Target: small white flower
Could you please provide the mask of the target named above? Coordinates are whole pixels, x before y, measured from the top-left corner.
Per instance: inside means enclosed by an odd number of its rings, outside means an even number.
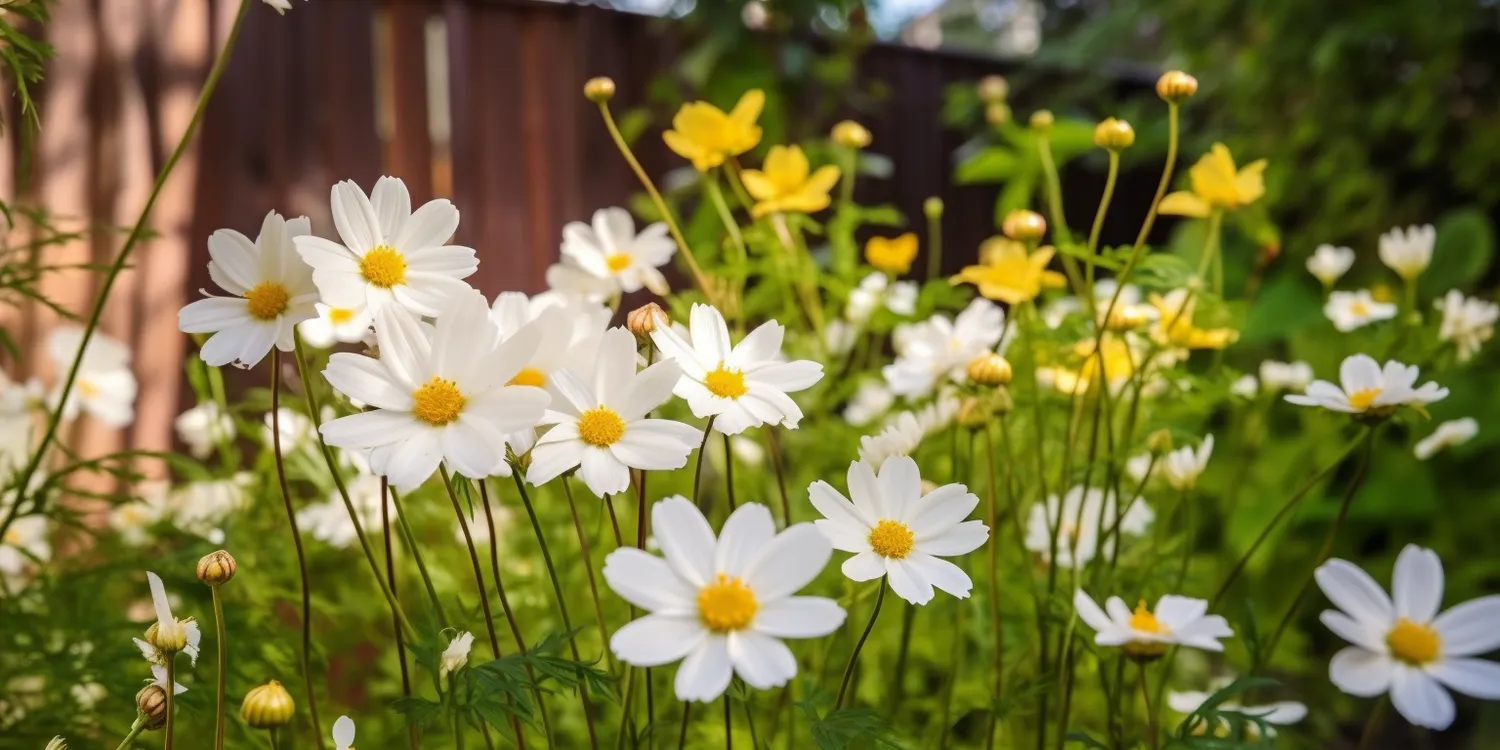
[[[1024,545],[1026,549],[1038,555],[1045,562],[1049,560],[1053,545],[1048,525],[1055,520],[1057,533],[1057,564],[1064,569],[1085,566],[1099,554],[1102,518],[1105,539],[1103,555],[1112,556],[1116,540],[1122,535],[1141,536],[1155,519],[1154,512],[1142,499],[1136,499],[1125,511],[1124,517],[1118,520],[1120,534],[1114,532],[1118,514],[1115,495],[1096,488],[1085,488],[1080,485],[1072,487],[1061,499],[1055,495],[1049,496],[1045,504],[1035,503],[1029,514]]]
[[[895,456],[884,461],[878,474],[863,462],[851,462],[847,477],[851,501],[821,479],[809,486],[810,501],[824,518],[813,522],[837,550],[856,553],[841,566],[845,575],[858,583],[885,576],[895,594],[913,604],[924,605],[934,598],[934,587],[960,598],[968,598],[973,583],[963,569],[941,558],[963,555],[981,547],[988,538],[989,530],[980,520],[965,520],[977,505],[979,499],[962,484],[949,484],[924,493],[916,461],[906,456]]]
[[[1187,491],[1194,488],[1198,478],[1205,469],[1214,447],[1214,437],[1210,434],[1205,437],[1196,451],[1192,448],[1185,446],[1172,451],[1163,456],[1160,462],[1161,473],[1172,488],[1179,491]]]
[[[797,674],[797,660],[782,638],[820,638],[838,629],[847,613],[831,598],[794,595],[822,572],[833,552],[828,540],[810,523],[797,523],[779,533],[766,506],[747,502],[730,515],[717,539],[704,515],[689,500],[675,495],[652,505],[652,525],[665,559],[634,548],[619,548],[607,556],[603,573],[610,588],[629,603],[649,613],[621,627],[610,639],[610,650],[625,663],[639,667],[659,666],[683,660],[675,678],[675,695],[682,701],[710,702],[723,694],[735,674],[753,688],[764,690],[784,685]]]
[[[859,459],[870,465],[880,465],[890,456],[913,454],[926,437],[947,428],[957,415],[961,402],[951,395],[944,395],[918,411],[903,411],[890,418],[878,434],[860,437]]]
[[[887,412],[895,401],[895,396],[883,382],[878,380],[864,380],[858,387],[843,411],[843,417],[850,426],[861,427],[869,424]]]
[[[167,501],[173,512],[175,525],[183,530],[206,537],[211,537],[220,523],[232,514],[248,506],[251,497],[249,490],[255,481],[254,475],[248,472],[239,472],[231,478],[203,480],[188,483],[173,490]]]
[[[149,683],[165,690],[167,687],[167,673],[165,667],[154,663],[150,668],[153,678]],[[174,680],[173,685],[173,694],[178,695],[187,691],[187,688]]]
[[[1500,648],[1500,595],[1474,599],[1439,613],[1445,587],[1442,561],[1430,550],[1408,544],[1396,560],[1390,597],[1364,570],[1342,559],[1333,559],[1316,569],[1317,584],[1338,610],[1326,610],[1319,616],[1324,625],[1351,644],[1336,654],[1330,662],[1330,680],[1346,694],[1369,698],[1389,693],[1393,707],[1413,725],[1444,730],[1454,721],[1455,705],[1446,688],[1481,699],[1500,700],[1500,664],[1474,657]]]
[[[316,316],[304,321],[297,326],[303,342],[315,348],[325,349],[340,343],[352,344],[361,342],[370,334],[373,318],[365,307],[332,307],[320,302],[315,304]]]
[[[283,455],[288,455],[311,447],[316,441],[316,426],[310,418],[301,412],[287,407],[279,407],[274,423],[279,423],[279,443]],[[261,436],[264,445],[268,451],[276,444],[273,440],[273,416],[268,411],[263,418],[264,427]]]
[[[1171,644],[1217,652],[1224,649],[1219,639],[1233,637],[1233,632],[1222,616],[1207,614],[1208,601],[1175,595],[1160,597],[1154,609],[1148,609],[1144,600],[1140,601],[1133,613],[1118,596],[1109,597],[1102,610],[1092,598],[1080,589],[1075,592],[1074,603],[1078,616],[1096,632],[1095,643],[1102,646],[1119,646],[1130,656],[1141,659],[1153,659],[1161,656]]]
[[[313,270],[313,278],[324,303],[333,307],[352,310],[366,309],[374,317],[386,306],[398,306],[415,315],[436,316],[469,287],[463,280],[478,268],[474,249],[446,244],[459,226],[459,212],[447,199],[434,199],[412,212],[409,192],[400,178],[381,177],[368,197],[353,181],[344,181],[331,188],[332,217],[342,244],[308,234],[294,238],[297,251]]]
[[[1393,360],[1387,361],[1383,369],[1373,358],[1363,354],[1357,354],[1344,359],[1340,369],[1341,386],[1318,379],[1308,386],[1305,394],[1290,394],[1284,397],[1290,403],[1306,406],[1320,406],[1331,410],[1355,414],[1369,413],[1378,416],[1387,416],[1403,405],[1419,408],[1442,399],[1448,395],[1448,390],[1430,382],[1413,389],[1419,375],[1419,367],[1406,365]]]
[[[1324,308],[1324,313],[1339,332],[1349,332],[1374,322],[1387,320],[1395,317],[1398,311],[1396,304],[1376,301],[1368,290],[1359,290],[1353,292],[1337,291],[1331,292]]]
[[[1315,376],[1311,365],[1303,361],[1298,361],[1287,363],[1267,359],[1260,364],[1260,380],[1267,389],[1303,392],[1313,380]]]
[[[860,328],[842,319],[835,319],[827,322],[824,327],[823,338],[826,349],[830,354],[841,355],[848,353],[854,346],[861,332]]]
[[[881,370],[893,393],[911,398],[925,396],[946,380],[958,383],[967,382],[966,368],[976,357],[993,352],[1002,341],[1005,331],[1005,317],[1002,308],[986,299],[976,298],[954,320],[940,313],[921,323],[898,330],[901,339],[896,361]]]
[[[1405,279],[1410,280],[1422,274],[1429,265],[1435,244],[1436,230],[1431,224],[1421,226],[1410,226],[1403,231],[1400,227],[1394,228],[1379,237],[1379,257],[1383,263]]]
[[[1466,417],[1447,421],[1442,423],[1427,437],[1417,443],[1414,449],[1415,456],[1420,460],[1427,460],[1437,453],[1451,447],[1463,444],[1474,437],[1478,432],[1478,423],[1473,418]]]
[[[303,532],[336,548],[345,549],[358,540],[357,529],[340,494],[335,489],[324,502],[307,504],[297,514],[299,526]],[[381,517],[381,483],[378,476],[363,474],[346,479],[346,489],[361,525],[366,529],[379,525]],[[394,518],[396,510],[393,502],[388,495],[386,501],[387,512]]]
[[[617,282],[611,277],[603,278],[597,277],[580,268],[568,259],[548,267],[545,273],[548,290],[544,295],[562,298],[579,299],[597,303],[601,303],[616,295],[619,288]]]
[[[340,716],[333,725],[332,736],[336,750],[354,750],[353,745],[356,734],[355,722],[349,716]]]
[[[637,235],[631,214],[623,208],[612,207],[595,211],[591,225],[580,222],[571,222],[564,226],[561,254],[572,266],[598,279],[609,280],[618,291],[629,293],[645,288],[658,295],[665,295],[669,291],[665,278],[658,269],[670,262],[676,250],[675,241],[668,236],[668,227],[663,223],[650,224]]]
[[[186,444],[191,455],[196,458],[202,459],[209,455],[221,441],[231,441],[235,438],[234,422],[231,416],[223,411],[215,401],[204,401],[180,414],[174,421],[174,429],[179,440]]]
[[[180,636],[185,644],[181,651],[189,657],[192,664],[196,665],[201,639],[201,631],[194,618],[177,619],[172,614],[163,583],[155,573],[147,571],[147,576],[154,609],[157,619],[156,626],[159,639],[175,640]],[[164,665],[168,656],[143,639],[133,638],[144,658],[156,665]],[[159,677],[164,679],[165,669]]]
[[[47,517],[42,515],[22,515],[15,519],[0,540],[0,578],[4,578],[8,585],[18,586],[28,580],[30,572],[37,561],[45,562],[50,559],[52,550],[49,539],[51,532]],[[7,498],[10,502],[0,502],[0,509],[4,509],[14,502],[14,492]]]
[[[552,402],[541,423],[554,425],[536,442],[526,479],[538,486],[578,466],[580,479],[598,496],[624,492],[630,485],[630,469],[669,470],[684,467],[692,450],[699,445],[703,435],[699,429],[673,420],[647,418],[647,414],[670,398],[674,387],[679,387],[682,370],[674,361],[660,361],[637,373],[637,350],[634,335],[624,328],[612,328],[603,335],[594,369],[584,377],[566,369],[555,372],[550,379],[561,397]]]
[[[1325,244],[1317,247],[1313,254],[1307,259],[1307,270],[1326,287],[1332,287],[1352,266],[1356,257],[1354,251],[1347,247],[1337,247]]]
[[[109,517],[109,526],[120,534],[122,542],[130,546],[140,546],[149,541],[148,528],[169,516],[171,510],[168,503],[170,495],[170,483],[164,480],[141,482],[136,489],[137,498],[121,502],[111,509]]]
[[[75,419],[81,411],[109,428],[124,428],[134,420],[133,403],[138,391],[138,384],[130,368],[131,353],[125,344],[96,331],[84,350],[77,377],[62,412],[64,419]],[[67,373],[83,341],[83,328],[67,325],[52,330],[47,343],[48,351],[59,372]],[[62,384],[60,380],[48,397],[49,406],[55,409],[60,398]]]
[[[731,436],[767,423],[795,429],[804,414],[789,394],[807,389],[823,378],[823,365],[809,360],[784,361],[781,351],[785,328],[774,320],[765,322],[731,347],[728,328],[721,313],[712,306],[694,303],[690,315],[690,341],[670,327],[658,327],[651,335],[662,355],[680,366],[682,374],[673,392],[687,401],[694,415],[700,418],[714,417],[713,430]]]
[[[1261,705],[1242,705],[1232,700],[1220,703],[1215,710],[1219,713],[1236,713],[1246,717],[1258,719],[1267,725],[1268,735],[1274,737],[1275,733],[1271,725],[1280,726],[1289,726],[1300,722],[1306,717],[1307,707],[1303,703],[1291,701],[1282,701]],[[1167,703],[1172,710],[1182,714],[1193,714],[1211,697],[1211,693],[1195,691],[1173,691],[1168,694]],[[1257,732],[1254,724],[1246,724],[1247,739],[1258,739],[1249,735]],[[1200,726],[1198,730],[1206,732],[1209,728]]]
[[[1230,394],[1248,399],[1252,399],[1258,395],[1260,387],[1260,383],[1257,377],[1251,374],[1244,374],[1234,381],[1230,387]]]
[[[903,281],[893,283],[885,273],[875,272],[866,276],[850,294],[844,314],[846,319],[857,324],[862,324],[868,321],[878,307],[882,306],[898,316],[909,316],[914,312],[919,291],[919,287],[915,282]]]
[[[1440,340],[1456,344],[1459,362],[1468,361],[1478,352],[1482,344],[1492,338],[1495,324],[1500,318],[1500,306],[1485,300],[1464,296],[1459,290],[1451,290],[1434,305],[1443,315],[1439,333]]]
[[[467,631],[462,631],[457,634],[440,656],[439,677],[445,677],[466,665],[474,639],[473,634]]]

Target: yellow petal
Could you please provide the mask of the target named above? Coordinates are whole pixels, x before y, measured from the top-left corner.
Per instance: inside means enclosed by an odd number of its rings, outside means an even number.
[[[728,120],[724,113],[706,102],[692,102],[682,106],[673,119],[673,129],[677,131],[684,137],[697,143],[702,147],[711,148],[722,135]]]
[[[1009,286],[994,284],[979,284],[978,289],[980,294],[988,299],[1011,305],[1019,304],[1033,298],[1023,291]]]
[[[1166,215],[1177,215],[1200,218],[1206,217],[1210,211],[1207,204],[1195,194],[1185,191],[1178,191],[1165,196],[1158,209],[1159,213]]]
[[[829,194],[825,191],[821,192],[815,192],[807,190],[802,190],[785,197],[778,201],[780,205],[779,210],[786,212],[814,213],[828,207],[831,201]]]
[[[1067,285],[1067,279],[1062,273],[1048,270],[1042,273],[1041,278],[1041,283],[1044,288],[1061,288]]]
[[[700,171],[705,171],[723,163],[723,155],[718,152],[710,152],[703,149],[695,142],[672,130],[663,132],[663,140],[670,149],[679,155],[693,162],[694,167]]]
[[[741,172],[741,180],[748,192],[758,201],[764,201],[770,199],[776,195],[776,189],[770,177],[763,172],[756,170],[746,169]]]
[[[730,113],[729,118],[742,127],[749,127],[755,123],[764,106],[765,96],[764,91],[759,89],[752,89],[745,92]]]
[[[826,165],[815,170],[807,180],[805,190],[826,194],[830,191],[840,178],[841,173],[838,167],[830,165]],[[916,235],[910,235],[914,244]]]
[[[1267,160],[1261,159],[1248,165],[1237,174],[1236,183],[1237,191],[1240,197],[1240,205],[1247,205],[1261,198],[1264,194],[1264,172],[1267,166]]]

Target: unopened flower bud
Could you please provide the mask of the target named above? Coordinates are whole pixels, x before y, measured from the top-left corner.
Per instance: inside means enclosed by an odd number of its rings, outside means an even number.
[[[45,746],[44,750],[67,750],[67,744],[65,738],[61,736],[56,736]]]
[[[670,318],[662,307],[654,302],[650,302],[635,309],[627,314],[627,328],[638,337],[645,338],[659,328],[670,326]]]
[[[1028,241],[1039,240],[1045,235],[1047,224],[1044,218],[1039,214],[1030,210],[1021,209],[1012,211],[1005,217],[1002,223],[1002,232],[1009,238],[1020,241]]]
[[[985,108],[985,114],[986,122],[992,126],[999,127],[1009,122],[1011,117],[1011,110],[1009,106],[1002,101],[988,103]]]
[[[1010,413],[1013,408],[1013,400],[1009,391],[1005,386],[998,386],[995,391],[992,398],[992,407],[995,414],[1004,415]]]
[[[1156,91],[1161,98],[1166,101],[1176,103],[1191,97],[1197,93],[1198,83],[1194,77],[1184,72],[1175,70],[1164,73],[1158,80],[1156,84]]]
[[[962,400],[956,418],[959,425],[971,429],[981,429],[990,422],[993,416],[993,412],[988,399],[972,396]]]
[[[1031,116],[1029,121],[1029,125],[1031,129],[1041,135],[1050,135],[1055,122],[1054,114],[1049,110],[1043,110],[1035,111]]]
[[[233,578],[237,570],[237,562],[227,551],[219,550],[210,553],[201,558],[197,566],[196,573],[199,580],[204,583],[211,586],[219,586]]]
[[[1110,116],[1096,126],[1094,133],[1094,142],[1096,146],[1112,151],[1119,151],[1129,147],[1134,143],[1135,139],[1133,128],[1128,122]]]
[[[147,630],[145,634],[145,640],[163,654],[174,654],[185,649],[188,644],[188,636],[186,623],[192,622],[192,618],[185,618],[162,627],[160,622],[153,623]]]
[[[166,695],[163,688],[154,684],[148,684],[136,693],[136,705],[139,713],[144,720],[144,727],[149,730],[157,730],[162,728],[166,721]]]
[[[584,93],[587,99],[597,104],[601,104],[610,101],[616,93],[616,83],[609,77],[596,77],[588,80],[584,86]]]
[[[246,694],[241,707],[241,717],[251,727],[261,729],[280,727],[290,723],[294,713],[295,705],[291,695],[278,681],[272,680],[266,684],[252,689]]]
[[[872,141],[872,137],[869,131],[862,125],[851,120],[844,120],[835,124],[831,131],[831,138],[840,145],[853,149],[862,149],[868,147]]]
[[[978,82],[976,89],[980,100],[988,104],[1004,102],[1008,96],[1009,88],[1007,80],[1001,75],[987,75]]]
[[[932,196],[926,199],[923,204],[923,211],[928,220],[937,220],[943,215],[944,209],[944,203],[940,197]]]
[[[981,386],[1002,386],[1010,383],[1013,375],[1012,367],[1008,361],[998,353],[991,352],[977,357],[970,362],[967,367],[967,374],[970,381]]]
[[[1147,446],[1151,453],[1158,456],[1162,456],[1171,452],[1174,448],[1173,441],[1170,431],[1166,429],[1160,429],[1150,434],[1147,440]]]

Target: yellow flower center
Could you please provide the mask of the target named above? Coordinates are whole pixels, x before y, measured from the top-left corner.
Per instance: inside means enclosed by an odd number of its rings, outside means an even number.
[[[749,625],[758,609],[758,604],[753,593],[739,578],[720,573],[715,580],[700,590],[697,601],[701,620],[706,627],[715,632],[724,632],[742,629]]]
[[[914,546],[914,533],[903,523],[888,519],[881,519],[871,531],[869,537],[869,542],[874,552],[886,558],[902,559],[908,555]]]
[[[607,267],[612,273],[619,273],[632,265],[632,257],[624,253],[611,253],[605,258]]]
[[[6,532],[3,541],[6,545],[19,547],[21,545],[22,539],[21,533],[17,530],[13,528]]]
[[[403,255],[387,245],[379,245],[364,255],[360,262],[360,272],[369,283],[377,287],[386,289],[405,283],[407,264]]]
[[[1137,631],[1155,634],[1164,634],[1170,632],[1169,628],[1158,620],[1154,614],[1148,609],[1145,600],[1140,600],[1128,623],[1130,628]]]
[[[724,398],[736,399],[748,392],[742,371],[727,368],[721,363],[718,368],[706,374],[704,383],[708,390],[716,396]]]
[[[99,389],[92,381],[84,379],[78,379],[76,388],[83,398],[93,398],[99,394]]]
[[[248,303],[248,309],[251,316],[259,320],[265,321],[274,320],[287,309],[289,298],[288,292],[281,284],[273,282],[263,282],[248,290],[244,295]]]
[[[1373,402],[1382,392],[1382,388],[1378,387],[1372,387],[1361,389],[1348,394],[1348,400],[1351,407],[1360,410],[1365,410],[1369,408]]]
[[[1370,308],[1362,301],[1356,300],[1351,303],[1350,310],[1353,314],[1361,317],[1370,315]]]
[[[604,406],[601,406],[584,411],[578,420],[577,427],[581,439],[588,444],[598,447],[606,447],[620,440],[625,432],[626,424],[616,411]]]
[[[1441,638],[1434,629],[1427,625],[1416,623],[1402,616],[1386,636],[1387,645],[1394,657],[1413,666],[1422,666],[1437,659],[1441,649]]]
[[[539,370],[532,367],[527,367],[520,370],[506,385],[512,385],[542,387],[546,384],[546,374]]]
[[[347,308],[330,308],[328,312],[328,317],[331,323],[338,325],[345,324],[353,320],[355,314],[355,310]]]
[[[466,405],[466,400],[454,381],[433,376],[429,381],[421,386],[413,395],[413,407],[412,412],[418,419],[432,426],[444,426],[456,420]]]

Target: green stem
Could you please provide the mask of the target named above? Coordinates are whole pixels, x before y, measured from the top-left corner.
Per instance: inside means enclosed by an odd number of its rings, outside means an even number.
[[[498,660],[502,656],[491,610],[488,600],[487,588],[483,578],[480,560],[470,531],[467,519],[455,492],[447,465],[440,465],[440,474],[447,494],[459,523],[468,552],[489,640],[494,658]]]
[[[775,474],[777,487],[781,503],[783,529],[792,524],[791,510],[780,446],[780,441],[776,427],[768,424],[762,432],[769,452]]]
[[[1158,723],[1158,717],[1151,699],[1147,676],[1147,667],[1145,662],[1139,662],[1141,692],[1147,718],[1147,724],[1148,740],[1151,750],[1157,750],[1160,741]]]
[[[906,674],[906,667],[917,607],[913,605],[908,605],[903,608],[902,625],[897,657],[891,683],[891,690],[886,715],[892,719],[896,716],[903,698],[903,678]]]
[[[701,511],[704,507],[701,497],[701,478],[703,466],[705,462],[706,447],[712,433],[712,429],[716,416],[711,416],[705,425],[703,439],[698,450],[693,479],[693,501]]]
[[[172,750],[174,742],[175,718],[175,664],[176,652],[166,653],[165,708],[164,750]]]
[[[929,217],[927,222],[928,234],[927,272],[926,279],[928,281],[939,279],[942,273],[943,257],[942,230],[942,214],[933,217]]]
[[[843,675],[840,688],[833,709],[838,710],[842,705],[851,683],[853,674],[862,648],[870,634],[878,617],[888,584],[884,577],[877,580],[879,591],[869,620],[851,654]]]
[[[722,697],[723,707],[724,733],[725,741],[725,750],[732,750],[733,746],[732,705],[730,697],[727,691]]]
[[[601,646],[611,673],[615,671],[616,665],[609,647],[609,633],[593,569],[591,546],[580,518],[571,484],[571,478],[566,476],[562,478],[562,484],[580,546],[581,557],[589,586],[590,594],[601,639]]]
[[[691,703],[686,701],[682,701],[683,709],[681,715],[678,743],[677,744],[678,750],[683,750],[686,746],[686,741],[691,712]]]
[[[407,521],[407,514],[402,505],[399,494],[395,488],[390,488],[391,501],[396,511],[397,520],[403,536],[416,564],[426,592],[438,618],[440,627],[444,629],[449,628],[449,622],[437,593],[416,538]]]
[[[1390,703],[1389,694],[1381,696],[1371,713],[1362,731],[1357,750],[1369,750],[1372,746],[1379,733],[1379,729]]]
[[[137,719],[133,722],[128,733],[117,747],[116,750],[127,750],[144,729],[145,723],[145,717],[138,715]]]
[[[991,703],[997,703],[1004,699],[1004,640],[1002,616],[999,598],[997,547],[996,540],[998,519],[996,498],[997,488],[996,454],[992,433],[985,425],[984,432],[987,473],[986,518],[991,537],[987,546],[987,597],[989,601],[989,613],[995,642],[993,667],[994,673],[994,692]],[[993,748],[999,723],[996,711],[990,710],[986,738],[986,748]]]
[[[1093,289],[1095,278],[1095,255],[1097,254],[1099,237],[1115,190],[1119,169],[1119,151],[1111,149],[1109,153],[1108,170],[1104,189],[1088,239],[1088,251],[1090,258],[1086,270],[1086,290],[1084,295],[1085,305],[1093,305]]]
[[[492,572],[501,606],[519,652],[525,653],[527,645],[505,591],[499,560],[499,536],[494,522],[487,481],[478,481],[490,542],[490,553]],[[529,663],[526,668],[539,708],[548,748],[554,744],[549,711],[545,701],[543,691],[536,687],[535,669]]]
[[[1220,209],[1212,209],[1207,219],[1208,223],[1205,235],[1205,241],[1196,275],[1200,280],[1204,278],[1208,271],[1211,264],[1218,254],[1219,242],[1223,214]],[[1216,293],[1222,294],[1222,288],[1217,288]]]
[[[1036,139],[1038,154],[1043,171],[1045,190],[1049,212],[1051,232],[1059,245],[1072,245],[1071,234],[1067,224],[1061,197],[1060,179],[1053,155],[1049,137],[1038,135]],[[1075,261],[1068,254],[1062,255],[1062,262],[1073,289],[1081,294],[1084,287]]]
[[[705,190],[729,236],[731,245],[735,251],[735,256],[732,261],[732,265],[735,270],[735,288],[737,293],[742,290],[748,273],[749,254],[740,228],[718,184],[717,175],[702,172],[701,177]],[[736,319],[742,318],[745,305],[736,305]]]
[[[382,534],[385,556],[386,574],[393,597],[397,595],[397,582],[394,553],[394,542],[390,520],[389,487],[386,477],[381,477],[381,516]],[[397,607],[392,616],[395,645],[398,655],[404,699],[412,696],[409,662],[403,635],[403,629]],[[410,750],[419,750],[419,730],[415,724],[409,724],[407,728],[408,746]]]
[[[222,750],[224,742],[226,678],[227,662],[227,640],[220,585],[210,585],[214,610],[217,644],[217,677],[214,746],[215,750]]]
[[[732,515],[736,508],[735,492],[733,474],[734,462],[731,445],[731,437],[726,433],[723,437],[723,443],[726,465],[726,486],[729,510]]]

